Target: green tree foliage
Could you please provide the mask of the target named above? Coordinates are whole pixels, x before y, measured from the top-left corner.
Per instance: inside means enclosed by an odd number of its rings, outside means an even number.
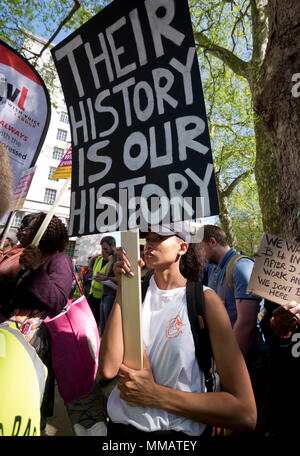
[[[1,1],[0,18],[0,38],[15,48],[21,51],[27,30],[38,35],[42,31],[44,39],[50,39],[59,27],[69,15],[73,9],[73,12],[64,25],[64,31],[72,31],[76,29],[99,11],[103,7],[110,2],[106,0],[99,1],[95,0],[61,0],[10,0],[6,2]]]
[[[43,79],[51,95],[56,90],[61,90],[57,80],[57,76],[52,58],[43,60],[42,55],[46,49],[51,48],[57,42],[56,37],[61,30],[67,35],[77,29],[109,3],[109,0],[66,0],[63,2],[60,0],[9,0],[11,1],[1,3],[0,16],[0,38],[22,54],[29,60],[31,64],[37,68]],[[45,44],[39,53],[34,53],[30,47],[30,40],[28,40],[28,32],[41,37],[45,40]]]
[[[258,248],[263,231],[262,222],[258,198],[256,184],[253,175],[249,175],[241,183],[231,197],[231,208],[232,222],[237,241],[235,246],[237,250],[245,252],[250,256],[254,256]]]
[[[250,241],[240,247],[244,229],[246,228],[244,223],[238,224],[238,219],[249,213],[247,203],[250,191],[252,199],[258,200],[257,189],[253,175],[255,163],[255,154],[256,150],[254,133],[252,108],[250,103],[251,95],[247,82],[241,77],[236,75],[218,59],[202,51],[198,52],[208,119],[215,167],[215,171],[220,207],[220,222],[227,235],[230,244],[250,253],[253,249]],[[260,222],[257,226],[261,226],[261,216],[259,206],[255,204],[256,216]],[[248,232],[244,238],[249,239]],[[234,212],[236,219],[231,218]],[[234,195],[240,195],[237,200]],[[243,181],[247,183],[242,185]],[[261,235],[260,231],[257,236]]]
[[[251,95],[248,100],[248,106],[252,108],[252,99],[255,98],[260,89],[259,77],[264,61],[266,49],[269,41],[267,13],[267,0],[242,0],[202,1],[190,0],[191,11],[193,12],[194,32],[196,44],[201,49],[220,60],[238,76],[244,79],[250,89]],[[277,234],[281,234],[282,222],[280,218],[278,204],[278,183],[275,157],[268,133],[262,123],[261,118],[253,112],[254,131],[256,147],[255,168],[255,174],[258,187],[259,199],[263,220],[264,229]]]
[[[0,38],[13,47],[19,50],[22,48],[25,30],[28,29],[33,22],[35,17],[35,12],[39,2],[34,0],[30,2],[17,0],[12,0],[6,2],[2,1],[0,11]]]

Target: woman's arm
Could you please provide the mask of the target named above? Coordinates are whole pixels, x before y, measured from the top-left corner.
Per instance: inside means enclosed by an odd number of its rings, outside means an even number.
[[[152,407],[161,408],[175,414],[206,424],[246,431],[254,429],[256,422],[256,407],[248,372],[242,355],[233,334],[228,316],[222,302],[213,291],[207,289],[205,293],[206,313],[206,318],[216,365],[219,374],[222,387],[222,392],[198,393],[193,393],[181,391],[162,386],[155,383],[147,355],[144,353],[144,368],[140,371],[136,371],[125,366],[121,366],[119,378],[119,386],[121,398],[131,403]]]
[[[244,356],[247,354],[255,338],[257,327],[257,316],[259,312],[259,302],[255,300],[245,299],[236,299],[237,319],[233,327],[233,331],[239,346]]]
[[[99,372],[102,378],[107,379],[114,378],[118,372],[123,359],[123,353],[124,349],[123,344],[122,318],[121,311],[121,287],[118,286],[114,304],[107,320],[101,340],[99,358]]]
[[[124,251],[122,248],[117,248],[117,260],[114,266],[114,272],[118,285],[117,291],[113,307],[109,315],[101,340],[99,358],[99,371],[102,378],[107,379],[114,378],[118,372],[123,359],[124,348],[123,343],[122,317],[121,310],[122,299],[121,290],[121,275],[132,275],[129,263]]]
[[[32,272],[29,279],[26,283],[26,289],[35,296],[49,314],[52,317],[60,313],[66,304],[69,295],[71,290],[73,277],[72,276],[72,266],[69,257],[65,254],[58,254],[51,257],[43,264]]]

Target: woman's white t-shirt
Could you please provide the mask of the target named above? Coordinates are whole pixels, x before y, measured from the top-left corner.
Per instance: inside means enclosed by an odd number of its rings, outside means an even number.
[[[142,317],[142,328],[143,340],[150,362],[154,378],[156,383],[162,385],[179,390],[190,392],[205,392],[204,374],[200,369],[195,356],[195,350],[193,337],[188,316],[186,298],[186,287],[169,290],[162,290],[158,288],[152,275],[143,304]],[[180,431],[192,436],[199,436],[204,430],[206,425],[188,419],[168,412],[162,409],[131,405],[120,399],[119,389],[115,387],[109,397],[107,407],[108,413],[111,420],[116,423],[130,424],[143,431],[150,432],[161,430],[167,430]]]

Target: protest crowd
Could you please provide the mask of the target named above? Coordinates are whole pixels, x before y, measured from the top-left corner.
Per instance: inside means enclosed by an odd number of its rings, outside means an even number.
[[[0,255],[0,436],[41,436],[54,413],[56,386],[76,436],[95,436],[119,439],[223,439],[246,438],[250,435],[267,438],[297,436],[298,421],[300,372],[300,237],[292,243],[263,233],[268,246],[253,258],[240,253],[238,246],[230,246],[225,231],[217,224],[201,223],[201,236],[195,240],[192,221],[219,215],[218,195],[197,57],[187,0],[147,0],[138,2],[114,2],[51,50],[60,79],[72,128],[72,145],[68,151],[67,165],[72,176],[69,227],[55,214],[55,201],[48,213],[34,212],[24,215],[15,237],[6,229],[10,221],[2,223]],[[185,218],[180,227],[175,222],[139,225],[134,264],[130,261],[131,252],[111,234],[117,231],[130,232],[129,223],[109,230],[103,221],[115,215],[107,210],[121,207],[122,191],[132,199],[139,198],[140,213],[153,194],[173,202],[185,196],[202,199],[202,217]],[[10,204],[16,185],[5,145],[0,142],[0,219],[12,211]],[[71,236],[100,235],[96,251],[88,253],[83,263],[65,253]],[[282,249],[286,244],[292,262],[286,266],[281,252],[276,261],[269,258],[271,249]],[[34,70],[30,80],[38,88],[36,105],[41,104],[43,86]],[[129,309],[129,289],[139,297],[135,313]],[[137,349],[140,365],[134,368],[127,356]],[[46,109],[38,111],[39,125],[47,124]],[[24,88],[17,103],[20,109],[29,98]],[[42,136],[21,157],[35,151],[43,143]],[[137,214],[129,204],[124,212],[127,221]],[[16,99],[20,91],[8,83],[8,95]],[[129,347],[128,339],[137,340],[141,331],[140,346]],[[14,67],[24,75],[25,58]],[[6,64],[11,61],[12,48],[7,47],[7,52]],[[269,289],[268,299],[260,290],[263,286]],[[290,284],[283,284],[288,274],[292,274]],[[290,299],[292,283],[296,292]],[[23,142],[29,144],[23,133]]]
[[[289,379],[297,380],[299,353],[295,344],[299,340],[300,302],[288,302],[282,306],[248,293],[247,288],[254,264],[253,259],[240,254],[228,244],[224,231],[216,225],[204,225],[203,239],[197,243],[189,243],[189,234],[184,227],[178,232],[172,223],[139,234],[146,244],[141,245],[139,265],[141,269],[142,303],[143,367],[137,371],[123,364],[124,346],[122,331],[122,309],[121,276],[132,277],[133,273],[124,249],[117,245],[113,236],[103,236],[100,241],[101,253],[89,257],[85,268],[79,266],[64,253],[68,240],[66,226],[54,215],[36,247],[32,242],[46,215],[38,213],[24,216],[16,237],[16,243],[9,237],[3,245],[0,258],[1,314],[1,405],[13,388],[15,401],[8,401],[1,411],[1,430],[3,435],[40,435],[53,414],[55,377],[60,375],[52,355],[55,348],[46,322],[62,313],[68,301],[84,297],[101,340],[97,367],[88,396],[96,383],[98,389],[106,398],[98,412],[102,419],[86,423],[78,422],[74,427],[75,434],[130,437],[157,436],[197,437],[204,436],[214,438],[255,433],[266,436],[288,435],[294,428],[285,418],[296,404]],[[202,329],[193,318],[192,305],[201,306],[196,312],[202,321]],[[62,356],[68,357],[66,345],[59,348]]]

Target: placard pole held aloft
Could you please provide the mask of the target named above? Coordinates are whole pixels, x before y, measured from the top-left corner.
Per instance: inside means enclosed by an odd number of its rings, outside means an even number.
[[[16,211],[12,211],[10,215],[10,217],[4,231],[2,235],[2,237],[0,245],[0,249],[2,249],[4,245],[5,241],[5,240],[10,229],[13,221],[14,217]]]
[[[40,241],[51,220],[57,206],[71,181],[71,179],[66,179],[64,184],[56,198],[56,199],[51,208],[47,214],[41,226],[35,236],[32,242],[32,244],[38,247]]]

